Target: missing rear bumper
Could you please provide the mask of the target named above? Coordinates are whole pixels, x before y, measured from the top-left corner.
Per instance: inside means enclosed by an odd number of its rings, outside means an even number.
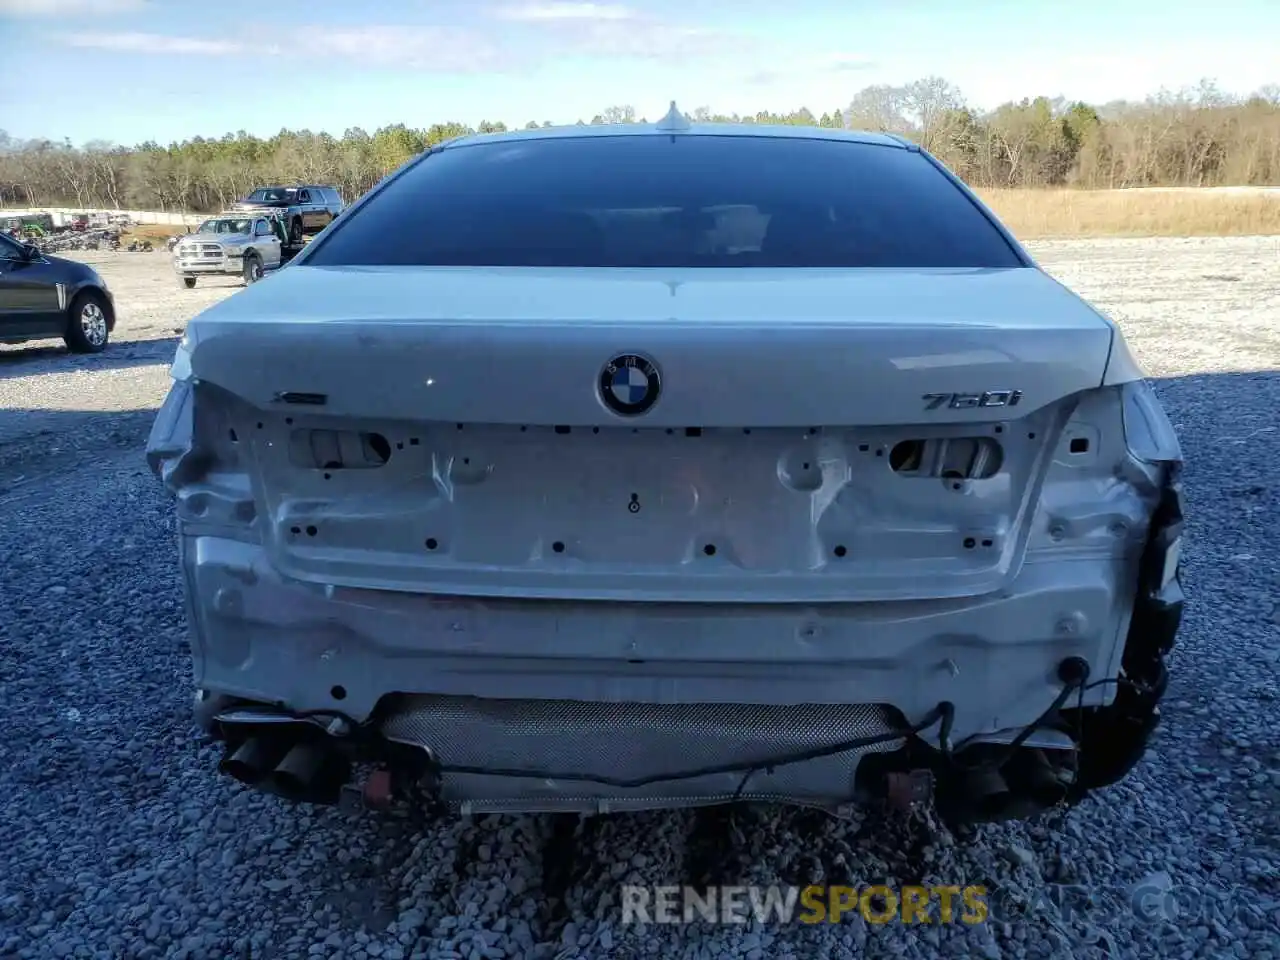
[[[274,580],[255,547],[208,539],[188,541],[189,572],[211,602],[200,609],[207,676],[252,704],[274,700],[298,710],[289,749],[302,740],[334,752],[343,762],[302,764],[298,770],[326,770],[313,787],[300,775],[227,771],[247,782],[313,802],[330,802],[359,761],[381,765],[400,789],[426,790],[431,799],[462,813],[481,810],[602,812],[696,806],[744,799],[834,808],[871,799],[920,801],[896,774],[930,770],[937,804],[954,820],[983,820],[1022,815],[1080,797],[1123,778],[1140,759],[1156,725],[1167,679],[1165,664],[1181,620],[1182,598],[1176,553],[1181,534],[1182,494],[1170,484],[1152,522],[1122,659],[1123,673],[1114,699],[1101,697],[1107,678],[1066,702],[1049,729],[1013,745],[1005,725],[968,723],[951,731],[967,761],[957,766],[941,728],[928,733],[930,704],[963,696],[953,716],[971,721],[989,709],[1019,726],[1033,720],[1057,687],[1059,658],[1109,663],[1104,631],[1034,642],[984,633],[994,610],[1059,603],[1111,605],[1110,571],[1076,563],[1026,570],[1027,593],[950,614],[952,627],[972,620],[974,631],[959,638],[937,634],[927,619],[900,621],[895,643],[863,649],[856,644],[855,624],[828,617],[822,637],[768,611],[719,611],[716,619],[664,619],[656,628],[640,629],[653,612],[610,606],[564,610],[535,605],[472,604],[406,597],[380,608],[359,592],[324,598]],[[228,719],[225,692],[196,705],[204,727],[220,728],[231,758],[266,722]],[[591,644],[591,657],[533,656],[554,646],[532,642],[538,629],[564,643]],[[737,661],[680,659],[722,637],[733,639]],[[774,698],[772,703],[715,703],[712,696],[734,672],[735,692]],[[685,696],[685,702],[613,701],[619,690]],[[896,706],[840,703],[872,692]],[[460,694],[486,687],[520,691],[517,696]],[[830,697],[827,703],[785,704],[795,694]],[[390,683],[402,684],[431,694],[386,694]],[[352,712],[335,731],[315,721]],[[562,629],[571,612],[575,630]]]
[[[450,804],[517,806],[526,810],[644,809],[750,799],[825,805],[850,799],[855,792],[855,771],[863,755],[900,749],[912,731],[895,710],[878,705],[798,705],[614,703],[555,700],[489,700],[469,697],[415,696],[394,698],[380,732],[390,740],[430,750],[447,767],[441,782],[441,799]]]
[[[918,736],[946,716],[945,704],[911,725],[893,708],[875,704],[766,706],[737,704],[617,704],[399,695],[387,699],[369,724],[353,727],[341,721],[244,708],[222,712],[216,721],[227,746],[222,771],[249,785],[290,799],[321,803],[340,802],[344,790],[374,809],[387,809],[395,799],[461,814],[485,812],[588,814],[697,807],[739,801],[769,802],[818,808],[836,814],[877,800],[904,811],[933,802],[949,822],[977,821],[1029,815],[1061,802],[1070,781],[1065,775],[1074,752],[988,742],[974,743],[953,759]],[[355,763],[375,765],[361,789],[350,788]]]

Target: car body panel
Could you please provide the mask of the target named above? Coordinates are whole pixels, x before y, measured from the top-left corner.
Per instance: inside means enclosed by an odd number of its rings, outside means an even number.
[[[1114,676],[1125,646],[1148,515],[1164,484],[1164,461],[1148,462],[1127,449],[1111,390],[1096,392],[1076,406],[1056,445],[1043,498],[1029,519],[1027,550],[1014,578],[999,589],[968,597],[853,602],[847,598],[778,602],[756,593],[691,602],[510,597],[343,586],[341,577],[299,578],[282,569],[255,502],[254,480],[230,465],[251,455],[215,441],[195,452],[191,445],[198,385],[177,384],[153,429],[148,456],[178,496],[181,554],[190,604],[197,686],[234,701],[285,703],[298,712],[331,710],[340,689],[342,715],[363,722],[393,693],[411,694],[414,704],[390,715],[390,731],[461,764],[491,762],[555,700],[559,709],[542,733],[555,739],[524,759],[534,769],[558,769],[549,754],[607,722],[620,725],[616,753],[579,757],[575,770],[616,777],[641,776],[655,765],[644,704],[661,711],[670,735],[723,736],[723,727],[685,729],[678,706],[726,705],[744,726],[724,756],[786,745],[775,712],[787,705],[887,704],[916,720],[941,700],[953,705],[955,743],[1006,742],[1039,715],[1058,688],[1057,664],[1073,655],[1095,665],[1095,675]],[[479,809],[621,809],[723,801],[734,778],[718,775],[653,789],[611,787],[549,777],[535,781],[487,777],[452,779],[444,796]],[[837,772],[818,762],[760,777],[748,796],[802,802],[829,800]],[[1102,685],[1082,693],[1080,703],[1092,709],[1113,703],[1115,687]],[[1072,454],[1072,437],[1107,438],[1090,455]],[[1165,456],[1177,453],[1168,423],[1156,416]],[[439,725],[442,714],[471,722],[472,736]],[[215,401],[200,416],[225,429]],[[827,737],[849,734],[833,715]],[[668,742],[666,769],[682,767]],[[199,467],[215,446],[214,469]],[[937,728],[921,734],[937,743]],[[1049,733],[1035,743],[1055,745]],[[1124,482],[1110,468],[1121,463]]]
[[[500,424],[536,423],[582,425],[615,422],[591,389],[609,358],[633,350],[649,354],[662,370],[664,396],[643,418],[645,426],[682,427],[973,422],[989,410],[945,407],[925,416],[924,393],[1023,390],[1019,412],[1031,413],[1046,403],[1100,383],[1113,335],[1113,327],[1038,271],[817,271],[793,270],[585,271],[470,268],[309,268],[294,265],[285,277],[205,310],[190,334],[197,374],[264,408],[282,390],[323,393],[331,416],[439,419]],[[492,383],[492,370],[518,367],[525,380],[540,384],[517,404]],[[379,370],[394,390],[367,391],[349,376],[353,362]],[[297,349],[310,341],[306,372],[280,367],[273,358]]]
[[[1057,293],[1033,270],[911,275],[911,296],[887,296],[901,279],[877,274],[761,278],[524,277],[487,270],[468,285],[466,271],[344,271],[310,268],[208,310],[187,330],[186,358],[195,379],[220,389],[222,415],[239,435],[269,527],[271,561],[297,579],[398,590],[595,599],[822,601],[976,595],[1009,585],[1026,551],[1026,521],[1049,457],[1080,394],[1099,386],[1110,349],[1112,328],[1076,300],[1045,299],[1032,310],[1036,289]],[[630,421],[607,410],[595,386],[604,364],[625,350],[638,350],[662,368],[663,396],[648,414]],[[324,469],[309,447],[362,434],[379,437],[396,452],[375,470]],[[946,457],[979,442],[1002,462],[998,474],[951,477]],[[929,395],[1016,392],[1016,406],[930,407]],[[891,469],[898,445],[919,442],[936,462],[907,479]],[[278,402],[289,392],[325,398],[314,410]],[[384,304],[431,304],[417,315],[383,316]],[[322,543],[290,534],[316,523],[326,530]],[[338,287],[359,306],[360,321],[348,321]],[[938,303],[964,302],[937,322]],[[792,312],[786,325],[769,321],[780,308]],[[486,292],[460,300],[469,285]],[[1141,512],[1137,499],[1118,511]]]
[[[740,706],[890,704],[912,718],[924,717],[939,700],[955,704],[954,738],[992,737],[1034,721],[1057,691],[1056,664],[1068,654],[1104,661],[1124,632],[1130,591],[1117,588],[1133,565],[1129,558],[1029,563],[1012,591],[926,609],[907,604],[739,605],[597,604],[413,595],[312,587],[281,576],[259,546],[211,536],[183,538],[183,555],[199,620],[196,646],[197,686],[257,702],[283,701],[299,712],[333,708],[333,688],[342,687],[344,715],[366,719],[389,690],[430,698],[528,705],[543,701],[610,705],[620,718],[635,704]],[[455,731],[453,743],[438,735],[427,743],[454,763],[492,763],[501,739],[478,742]],[[594,771],[615,778],[642,775],[618,736],[616,753],[594,753]],[[535,782],[543,799],[580,795],[582,784]],[[691,764],[681,751],[657,756],[667,770]],[[691,795],[715,795],[725,784],[682,784]],[[487,799],[513,799],[512,784],[490,784]],[[1058,621],[1069,614],[1082,628],[1064,642]],[[560,738],[588,735],[588,726],[574,727],[567,712]],[[1101,689],[1085,696],[1091,706],[1111,699]],[[595,797],[635,796],[639,791],[595,791]],[[754,789],[776,792],[763,774]]]

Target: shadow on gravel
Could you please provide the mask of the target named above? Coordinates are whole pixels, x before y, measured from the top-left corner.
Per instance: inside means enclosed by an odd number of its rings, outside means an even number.
[[[152,340],[128,341],[110,344],[101,354],[76,354],[69,351],[60,340],[38,341],[0,348],[0,379],[70,371],[91,371],[114,370],[171,363],[180,337],[176,335]]]
[[[78,470],[96,469],[104,459],[126,453],[135,456],[140,466],[145,466],[144,453],[146,441],[156,414],[154,407],[139,410],[113,411],[27,409],[0,409],[0,499],[12,491],[51,476],[66,475]]]

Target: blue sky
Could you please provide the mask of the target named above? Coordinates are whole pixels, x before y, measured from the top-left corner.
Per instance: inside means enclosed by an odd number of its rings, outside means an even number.
[[[1101,102],[1187,86],[1212,77],[1227,92],[1246,93],[1280,79],[1280,0],[1218,0],[1210,5],[1174,0],[724,0],[364,0],[274,0],[248,3],[220,0],[0,0],[0,126],[14,136],[161,142],[238,130],[267,136],[284,127],[332,131],[402,122],[421,127],[437,121],[571,122],[626,103],[654,120],[674,98],[686,111],[704,105],[718,111],[790,110],[805,105],[818,114],[847,104],[857,90],[874,83],[899,84],[935,73],[951,81],[979,108],[1042,93]]]

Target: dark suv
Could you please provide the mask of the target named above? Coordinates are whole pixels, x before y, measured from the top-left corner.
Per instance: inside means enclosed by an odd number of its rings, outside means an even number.
[[[298,184],[290,186],[270,186],[257,188],[244,199],[235,204],[232,209],[240,211],[257,211],[269,209],[282,214],[287,225],[289,245],[302,246],[305,235],[318,233],[338,216],[346,205],[338,189],[332,185]]]

